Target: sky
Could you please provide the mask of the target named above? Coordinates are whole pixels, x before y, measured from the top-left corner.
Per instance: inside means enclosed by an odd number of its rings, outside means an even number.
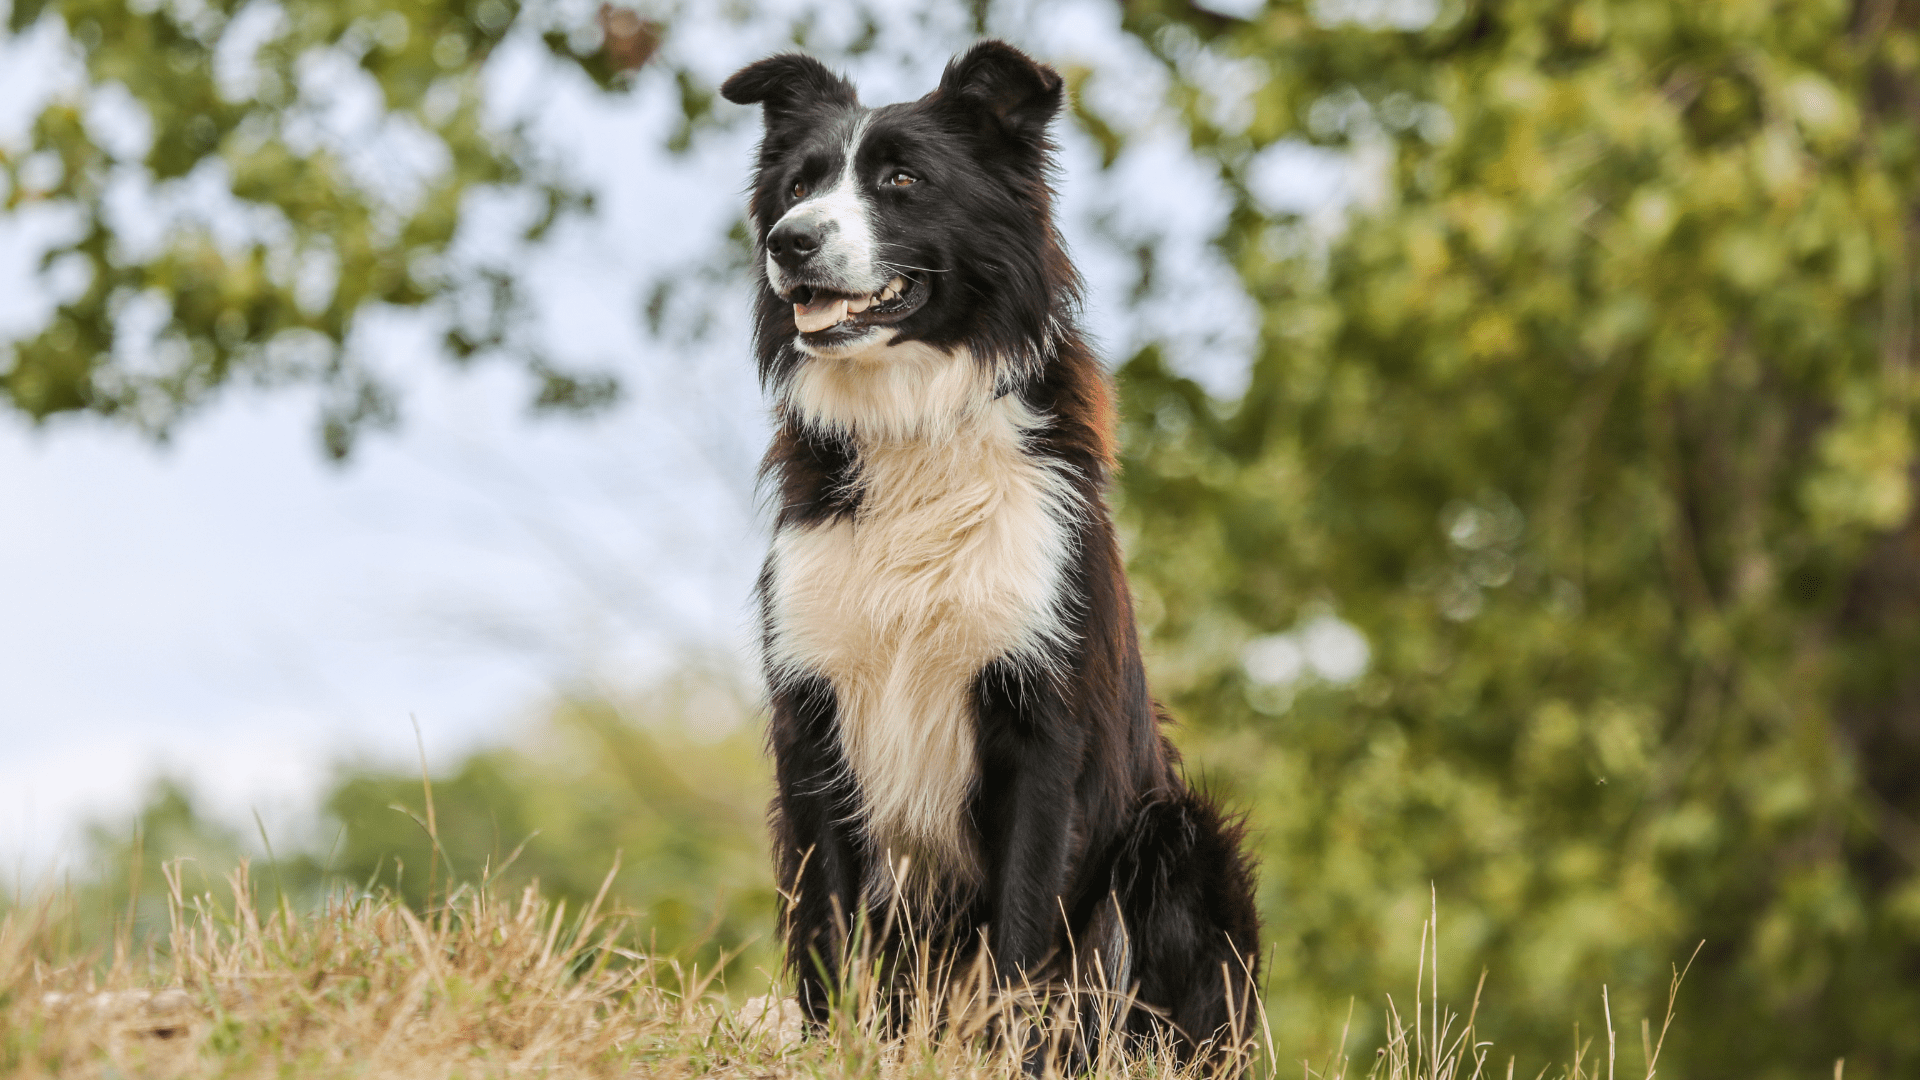
[[[765,540],[751,478],[767,425],[748,355],[744,282],[686,302],[719,315],[703,340],[650,338],[639,322],[640,303],[655,276],[717,257],[719,237],[742,215],[745,172],[758,130],[756,111],[721,105],[727,124],[678,157],[660,149],[677,105],[667,84],[644,73],[632,94],[605,96],[522,39],[489,60],[489,99],[499,120],[532,119],[548,153],[599,196],[595,217],[565,227],[528,262],[535,335],[561,359],[616,369],[628,390],[620,407],[589,419],[531,417],[524,378],[506,369],[458,370],[437,357],[425,325],[374,315],[355,331],[404,388],[401,427],[366,438],[344,467],[323,460],[310,393],[232,389],[162,445],[98,420],[66,417],[38,428],[0,413],[0,809],[0,875],[28,881],[75,866],[82,822],[125,823],[156,775],[185,777],[215,814],[298,839],[312,832],[315,798],[337,761],[411,759],[418,739],[439,764],[511,733],[557,692],[584,686],[631,692],[694,656],[750,673],[750,588]],[[1001,7],[995,29],[1047,59],[1094,68],[1088,99],[1136,133],[1125,155],[1104,173],[1087,138],[1062,130],[1061,218],[1089,286],[1088,326],[1113,357],[1160,339],[1175,362],[1223,398],[1245,383],[1253,310],[1208,242],[1226,210],[1225,197],[1160,109],[1161,75],[1102,0]],[[919,96],[968,34],[958,19],[885,26],[881,46],[848,68],[869,104]],[[0,146],[17,144],[38,105],[74,78],[58,26],[0,42]],[[688,4],[666,46],[716,84],[736,67],[787,45],[781,17],[731,22]],[[0,215],[0,337],[37,330],[51,311],[50,287],[34,267],[58,219]],[[1285,209],[1336,202],[1347,175],[1318,152],[1293,145],[1258,169],[1262,197]],[[1128,248],[1146,239],[1161,244],[1157,290],[1137,299]],[[477,206],[461,241],[484,247],[510,232],[511,213]],[[377,119],[342,108],[337,135],[379,150]],[[830,45],[860,32],[825,3],[815,40]],[[1220,72],[1221,109],[1232,110],[1236,73]],[[105,104],[98,123],[138,128]]]

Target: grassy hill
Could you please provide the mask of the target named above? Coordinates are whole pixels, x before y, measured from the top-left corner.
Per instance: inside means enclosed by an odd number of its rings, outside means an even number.
[[[58,1077],[790,1077],[1019,1077],[1014,1042],[989,1034],[1021,1014],[1021,1002],[1002,997],[988,1003],[964,985],[924,993],[906,1033],[888,1037],[876,1021],[871,980],[851,977],[844,1007],[823,1034],[803,1038],[795,1007],[777,994],[738,1001],[709,970],[639,948],[647,929],[606,904],[606,889],[581,911],[543,897],[534,884],[512,892],[484,884],[452,887],[422,914],[390,895],[335,895],[313,910],[262,906],[245,864],[227,880],[227,895],[187,892],[177,862],[167,873],[168,933],[139,941],[123,931],[109,947],[77,948],[71,904],[56,900],[17,906],[0,920],[0,1075],[21,1080]],[[1260,1030],[1244,1052],[1253,1075],[1438,1080],[1514,1074],[1512,1064],[1474,1036],[1475,1001],[1464,1018],[1447,1010],[1432,989],[1438,958],[1423,947],[1422,982],[1410,1009],[1388,997],[1387,1046],[1347,1049],[1327,1062],[1293,1061]],[[1579,1041],[1572,1063],[1540,1073],[1573,1080],[1639,1073],[1651,1078],[1666,1028],[1642,1026],[1633,1069],[1617,1060],[1615,1032]],[[1163,1049],[1107,1046],[1087,1071],[1097,1077],[1173,1077],[1181,1074]]]

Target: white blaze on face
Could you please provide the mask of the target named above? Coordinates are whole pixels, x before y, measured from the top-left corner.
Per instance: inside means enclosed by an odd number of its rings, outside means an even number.
[[[853,295],[872,294],[883,288],[891,275],[883,274],[878,264],[869,193],[856,165],[857,151],[869,127],[871,117],[861,118],[845,141],[839,174],[793,207],[774,226],[793,221],[811,221],[821,226],[822,244],[801,281],[794,280],[768,255],[765,270],[776,292],[784,293],[801,283]],[[833,312],[821,311],[808,318],[819,325],[800,327],[804,331],[823,329],[847,317],[844,301]]]

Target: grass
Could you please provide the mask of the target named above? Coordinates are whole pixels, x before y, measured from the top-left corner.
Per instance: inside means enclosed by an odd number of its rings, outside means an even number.
[[[850,964],[825,1030],[808,1035],[776,978],[771,994],[736,1003],[716,976],[729,958],[705,971],[651,948],[637,919],[607,904],[619,860],[582,911],[542,896],[536,884],[505,891],[493,870],[473,885],[432,885],[444,853],[423,753],[424,830],[439,858],[429,861],[429,910],[421,915],[392,892],[335,892],[310,909],[297,909],[277,886],[263,904],[244,859],[226,879],[224,896],[185,888],[182,859],[164,865],[167,923],[165,938],[135,939],[140,877],[132,876],[126,914],[109,947],[85,948],[72,891],[0,913],[0,1077],[22,1080],[61,1077],[395,1077],[797,1077],[952,1080],[1023,1077],[1020,1047],[1063,1040],[1073,1028],[1058,997],[998,992],[980,966],[963,977],[931,979],[925,958],[915,966],[901,1024],[889,1026],[880,1003],[893,997],[877,963]],[[1487,1080],[1490,1045],[1475,1038],[1481,990],[1463,1017],[1440,1001],[1437,896],[1423,928],[1411,1021],[1390,995],[1386,1001],[1386,1039],[1359,1073],[1345,1045],[1319,1065],[1282,1057],[1255,1001],[1256,1032],[1232,1056],[1254,1078],[1298,1075],[1316,1080]],[[1107,1041],[1095,1047],[1084,1068],[1086,1080],[1186,1080],[1204,1068],[1177,1066],[1170,1048]],[[1574,1059],[1551,1080],[1617,1080],[1617,1041],[1608,1004],[1605,1071],[1592,1040],[1575,1035]],[[1684,972],[1676,968],[1658,1040],[1641,1024],[1644,1080],[1653,1080]],[[1124,995],[1076,986],[1075,992],[1109,1009],[1130,1006]]]
[[[1020,1022],[1021,1002],[984,995],[980,984],[921,991],[905,1031],[890,1034],[877,1017],[877,981],[856,972],[826,1032],[802,1038],[796,1007],[776,995],[734,1004],[711,974],[634,946],[639,929],[599,898],[578,913],[541,897],[534,886],[505,896],[483,885],[454,887],[426,916],[387,896],[339,895],[304,913],[285,903],[262,912],[244,864],[226,881],[228,895],[187,894],[176,863],[167,875],[170,930],[163,941],[137,942],[123,932],[108,950],[77,952],[57,902],[18,907],[0,919],[0,1075],[23,1080],[58,1077],[718,1077],[1012,1078],[1021,1075],[1013,1040],[988,1037],[997,1023]],[[1514,1073],[1489,1071],[1489,1046],[1474,1037],[1479,994],[1463,1017],[1446,1009],[1438,998],[1438,957],[1428,923],[1411,1018],[1389,997],[1386,1044],[1356,1064],[1342,1051],[1319,1065],[1286,1059],[1264,1031],[1244,1050],[1252,1075],[1327,1080],[1476,1080]],[[1089,1075],[1101,1078],[1180,1078],[1166,1049],[1126,1052],[1109,1045],[1091,1061]],[[1576,1040],[1575,1061],[1551,1075],[1566,1080],[1617,1080],[1617,1044],[1609,1010],[1605,1049]],[[1643,1076],[1652,1079],[1673,1009],[1657,1038],[1642,1025]]]

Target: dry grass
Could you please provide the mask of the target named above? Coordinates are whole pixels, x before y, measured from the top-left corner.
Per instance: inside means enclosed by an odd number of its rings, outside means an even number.
[[[1465,1017],[1443,1005],[1439,992],[1438,911],[1435,893],[1430,917],[1423,926],[1411,1024],[1391,995],[1386,999],[1387,1043],[1376,1050],[1367,1077],[1376,1080],[1515,1080],[1516,1059],[1509,1058],[1500,1072],[1489,1071],[1488,1059],[1493,1044],[1477,1039],[1475,1026],[1487,974],[1483,969]],[[1621,1069],[1607,988],[1600,988],[1607,1026],[1604,1068],[1591,1038],[1583,1040],[1577,1023],[1574,1028],[1574,1057],[1571,1063],[1551,1073],[1553,1080],[1617,1080],[1635,1075],[1631,1069]],[[1680,987],[1693,962],[1691,957],[1685,968],[1674,967],[1665,1015],[1656,1037],[1647,1019],[1640,1022],[1642,1080],[1655,1080],[1660,1054],[1674,1019]],[[1349,1080],[1352,1074],[1343,1031],[1338,1052],[1319,1070],[1302,1061],[1303,1080]],[[1547,1080],[1550,1067],[1542,1069],[1532,1080]],[[1274,1060],[1269,1042],[1266,1060]]]
[[[818,1039],[801,1038],[796,1008],[776,997],[731,1007],[708,974],[627,947],[632,928],[597,901],[575,915],[528,889],[511,898],[483,888],[458,888],[426,918],[387,897],[338,898],[304,915],[285,906],[259,914],[244,866],[229,879],[230,897],[185,895],[177,873],[169,874],[171,930],[163,947],[141,951],[123,937],[109,956],[67,956],[56,903],[17,910],[0,919],[0,1074],[9,1077],[137,1076],[464,1077],[531,1074],[545,1076],[1016,1076],[1020,1066],[1007,1041],[982,1037],[980,1022],[933,1025],[922,1012],[903,1034],[887,1035],[871,1007],[849,1007]],[[1166,1072],[1163,1064],[1114,1058],[1101,1072],[1111,1076]],[[862,991],[847,998],[871,1002],[879,995]]]
[[[109,955],[76,957],[66,948],[55,903],[20,909],[0,919],[0,1074],[9,1077],[430,1077],[537,1076],[986,1078],[1020,1076],[1019,1039],[993,1038],[992,1031],[1030,1023],[1020,1001],[985,994],[980,980],[920,989],[904,1032],[888,1034],[871,1003],[882,997],[871,968],[848,973],[844,1007],[819,1037],[803,1038],[793,1003],[774,996],[731,1007],[709,975],[629,947],[633,927],[597,901],[576,915],[528,890],[504,898],[483,887],[458,887],[426,918],[387,897],[341,897],[305,914],[283,906],[259,914],[245,866],[230,877],[229,896],[185,895],[177,873],[169,873],[171,930],[167,941],[142,950],[123,935]],[[1422,981],[1410,1024],[1389,1001],[1389,1041],[1363,1066],[1376,1080],[1472,1080],[1487,1076],[1488,1047],[1473,1036],[1478,998],[1464,1018],[1444,1011],[1437,997],[1437,953],[1422,945]],[[1088,1076],[1180,1080],[1167,1051],[1108,1045],[1094,1056]],[[1357,1074],[1343,1052],[1319,1067],[1281,1058],[1264,1031],[1244,1051],[1252,1074],[1344,1080]],[[1556,1077],[1614,1080],[1614,1036],[1609,1030],[1604,1073],[1581,1055]],[[1652,1078],[1659,1047],[1647,1044],[1645,1076]],[[1063,1027],[1042,1017],[1040,1037],[1058,1037]]]
[[[607,922],[593,909],[572,918],[529,892],[511,900],[480,890],[460,890],[436,915],[422,919],[397,902],[380,898],[336,899],[304,917],[287,907],[258,915],[245,867],[233,874],[228,901],[182,895],[177,874],[169,874],[171,929],[165,948],[138,957],[123,938],[109,958],[63,958],[51,945],[58,927],[52,904],[10,915],[0,927],[0,1074],[25,1077],[85,1075],[269,1075],[444,1076],[537,1072],[607,1076],[627,1072],[656,1034],[688,1023],[699,993],[669,995],[653,965],[614,945]]]

